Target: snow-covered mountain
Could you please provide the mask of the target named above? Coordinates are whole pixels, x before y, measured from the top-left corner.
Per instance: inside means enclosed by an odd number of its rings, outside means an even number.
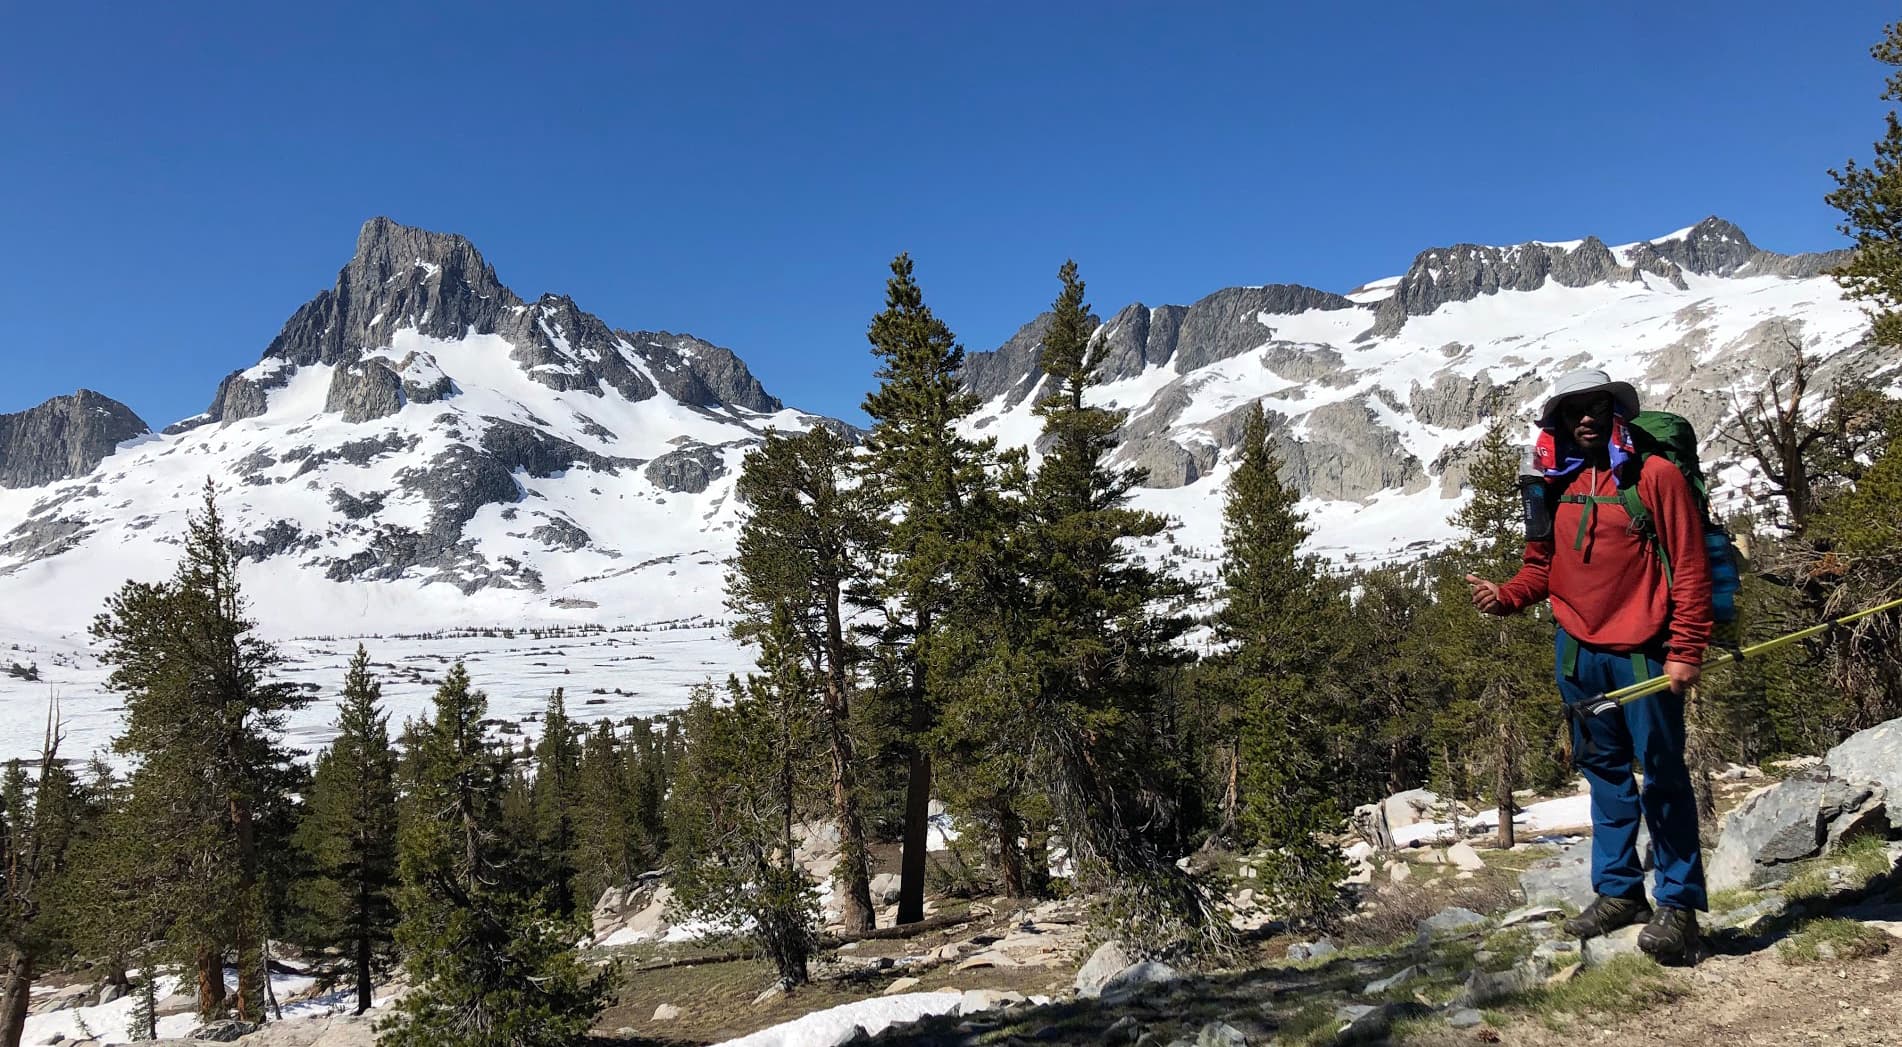
[[[296,311],[257,363],[222,380],[206,413],[133,440],[80,477],[0,494],[0,585],[8,618],[30,609],[33,623],[74,626],[87,620],[113,586],[174,560],[182,522],[209,476],[249,558],[258,615],[275,631],[302,633],[597,620],[644,621],[718,613],[721,567],[736,514],[728,496],[740,458],[768,426],[799,430],[823,420],[782,407],[732,352],[686,335],[613,329],[562,295],[524,301],[509,291],[468,241],[378,219],[368,222],[335,285]]]
[[[223,379],[207,411],[154,434],[124,405],[85,391],[0,420],[0,646],[42,669],[43,683],[13,679],[0,655],[0,728],[0,757],[30,750],[47,681],[60,688],[85,744],[108,737],[118,715],[85,644],[85,625],[122,581],[168,574],[207,476],[247,554],[245,581],[255,615],[317,689],[333,689],[356,636],[405,633],[373,642],[399,714],[416,709],[448,660],[467,658],[505,717],[520,718],[558,684],[612,716],[682,705],[691,683],[747,664],[715,625],[738,513],[731,494],[741,458],[766,430],[844,424],[788,408],[767,393],[733,352],[686,335],[613,329],[563,296],[518,299],[466,239],[370,220],[335,285],[298,309],[256,363]],[[1826,363],[1819,380],[1863,372],[1888,385],[1902,378],[1865,343],[1866,319],[1823,272],[1841,255],[1781,255],[1756,248],[1735,225],[1714,218],[1656,240],[1611,247],[1597,240],[1427,249],[1405,273],[1340,294],[1291,284],[1226,288],[1187,306],[1128,304],[1100,324],[1108,350],[1095,400],[1129,409],[1122,459],[1151,471],[1139,501],[1180,521],[1170,546],[1202,572],[1218,555],[1220,492],[1244,409],[1259,400],[1275,414],[1290,477],[1308,496],[1317,549],[1339,559],[1383,555],[1443,540],[1464,479],[1463,459],[1494,408],[1524,413],[1557,372],[1591,363],[1636,382],[1650,403],[1683,412],[1710,433],[1797,340]],[[972,431],[1033,447],[1041,317],[994,351],[970,354],[966,380],[985,402]],[[295,738],[319,741],[330,713],[320,707],[293,722]],[[493,630],[530,626],[607,631],[497,637]]]
[[[1736,400],[1789,358],[1792,339],[1821,361],[1819,384],[1855,373],[1902,381],[1902,368],[1883,364],[1866,340],[1867,319],[1826,274],[1846,253],[1783,255],[1757,248],[1737,226],[1714,217],[1654,240],[1609,247],[1597,238],[1499,247],[1464,244],[1422,251],[1407,272],[1339,294],[1296,285],[1231,286],[1187,306],[1130,304],[1100,323],[1097,336],[1108,342],[1097,400],[1129,410],[1121,460],[1148,468],[1151,482],[1138,501],[1181,520],[1175,541],[1195,559],[1212,559],[1219,539],[1219,492],[1246,410],[1259,400],[1272,414],[1289,478],[1308,496],[1317,549],[1338,558],[1386,555],[1444,539],[1466,475],[1464,460],[1497,408],[1526,418],[1558,372],[1595,365],[1637,384],[1647,404],[1685,414],[1706,437],[1722,431]],[[972,430],[1020,446],[1036,440],[1041,316],[995,351],[970,356],[969,383],[986,401]],[[1717,441],[1705,451],[1724,461],[1727,448]]]

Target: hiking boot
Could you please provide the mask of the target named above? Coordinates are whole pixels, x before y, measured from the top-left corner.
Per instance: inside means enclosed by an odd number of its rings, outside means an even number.
[[[1644,922],[1652,917],[1652,909],[1643,898],[1629,899],[1598,895],[1590,905],[1577,916],[1564,922],[1563,929],[1566,933],[1581,939],[1601,936],[1626,926]]]
[[[1696,915],[1692,910],[1661,906],[1639,934],[1637,943],[1641,950],[1659,960],[1681,959],[1692,955],[1700,942],[1700,934]]]

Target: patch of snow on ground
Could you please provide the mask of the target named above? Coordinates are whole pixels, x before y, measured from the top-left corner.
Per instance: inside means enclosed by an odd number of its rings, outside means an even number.
[[[1582,793],[1527,805],[1513,820],[1514,827],[1533,832],[1541,832],[1589,825],[1591,821],[1589,793]],[[1393,836],[1396,844],[1403,847],[1419,842],[1449,842],[1461,838],[1450,822],[1425,822],[1394,829]],[[1497,808],[1489,808],[1461,821],[1461,828],[1496,828],[1498,824]]]
[[[720,1047],[835,1047],[852,1039],[860,1027],[873,1036],[892,1026],[914,1022],[929,1016],[959,1013],[963,998],[961,993],[952,991],[902,994],[856,1001],[820,1011],[813,1012],[779,1025],[724,1042]]]

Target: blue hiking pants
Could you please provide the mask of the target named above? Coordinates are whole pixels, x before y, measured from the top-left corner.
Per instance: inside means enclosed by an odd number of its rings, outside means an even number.
[[[1698,911],[1707,908],[1704,871],[1701,859],[1695,796],[1684,757],[1686,737],[1682,697],[1663,690],[1593,718],[1581,712],[1567,718],[1571,722],[1574,763],[1589,781],[1593,830],[1592,881],[1596,893],[1619,898],[1644,898],[1643,876],[1636,845],[1641,815],[1649,830],[1654,874],[1654,899],[1658,905]],[[1648,678],[1662,674],[1662,663],[1652,652],[1634,657],[1631,653],[1605,651],[1580,642],[1568,660],[1568,637],[1562,629],[1557,634],[1557,684],[1568,707],[1638,681],[1638,664],[1643,663]],[[1634,761],[1643,771],[1644,786],[1640,792],[1634,774]]]

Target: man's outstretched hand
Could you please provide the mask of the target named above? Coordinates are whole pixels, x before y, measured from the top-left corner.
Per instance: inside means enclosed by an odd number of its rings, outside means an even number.
[[[1482,613],[1504,616],[1510,612],[1501,596],[1499,584],[1468,574],[1464,579],[1472,587],[1472,603]]]

